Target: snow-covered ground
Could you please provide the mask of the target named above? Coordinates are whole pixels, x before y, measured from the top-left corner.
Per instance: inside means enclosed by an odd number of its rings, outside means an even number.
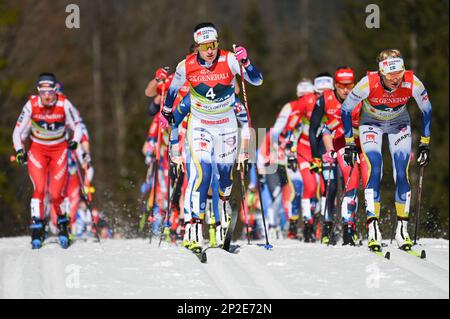
[[[366,247],[323,246],[319,244],[310,244],[289,240],[275,241],[273,250],[269,251],[254,244],[249,246],[244,242],[237,242],[241,247],[238,254],[230,254],[219,249],[208,250],[208,264],[201,264],[195,256],[184,248],[162,244],[161,248],[142,239],[104,241],[100,244],[89,242],[77,242],[67,250],[61,249],[59,245],[50,243],[38,251],[31,251],[28,237],[0,238],[0,298],[241,298],[449,298],[449,241],[441,239],[420,239],[421,247],[427,251],[427,259],[423,260],[407,254],[391,246],[383,249],[391,251],[391,261],[368,252]]]

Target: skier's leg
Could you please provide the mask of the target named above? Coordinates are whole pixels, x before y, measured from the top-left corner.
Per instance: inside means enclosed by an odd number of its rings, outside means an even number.
[[[341,205],[341,211],[343,226],[343,245],[355,245],[356,239],[356,222],[357,200],[357,191],[359,187],[359,164],[355,163],[353,169],[345,164],[344,157],[344,147],[338,151],[337,160],[344,179],[344,187],[346,187],[343,199]],[[352,175],[350,177],[350,171]]]
[[[189,144],[190,162],[188,162],[190,179],[188,185],[190,202],[189,205],[191,213],[191,243],[189,248],[195,250],[201,249],[203,240],[202,231],[202,225],[205,215],[207,196],[208,191],[211,184],[212,162],[213,145],[214,141],[214,136],[197,120],[190,120],[187,132],[187,139]],[[188,197],[185,204],[189,201]]]
[[[288,210],[289,218],[289,223],[288,238],[297,238],[297,225],[299,217],[303,185],[302,177],[299,170],[294,171],[289,168],[286,168],[288,182],[287,182],[289,194],[289,212]]]
[[[361,147],[367,164],[368,178],[364,194],[366,204],[366,208],[368,231],[369,248],[378,249],[381,247],[381,243],[382,237],[379,229],[378,222],[380,211],[380,184],[382,176],[382,170],[383,166],[382,157],[382,143],[383,131],[378,125],[371,125],[371,123],[363,123],[360,127],[360,131]]]
[[[302,176],[304,188],[301,204],[302,214],[304,223],[303,236],[305,242],[311,242],[315,241],[314,230],[314,211],[316,206],[317,200],[316,198],[317,186],[316,174],[310,170],[310,165],[306,160],[299,156],[300,165],[299,166],[300,172]]]
[[[219,187],[219,211],[221,215],[221,219],[220,228],[223,241],[224,239],[230,223],[232,214],[230,202],[229,202],[232,190],[233,182],[233,168],[236,160],[238,135],[237,134],[237,124],[235,121],[226,126],[220,126],[215,129],[217,133],[214,145],[214,162],[217,167],[216,175],[218,179]],[[218,237],[218,232],[216,232],[216,238],[219,243],[220,240]]]
[[[65,143],[59,147],[55,147],[51,152],[51,158],[49,166],[49,176],[50,182],[49,187],[49,191],[51,198],[51,204],[58,217],[57,221],[59,230],[59,234],[58,235],[63,248],[67,248],[69,244],[69,219],[63,203],[63,189],[67,183],[68,173],[68,149]]]
[[[322,231],[322,243],[327,244],[329,243],[332,235],[332,231],[333,227],[335,210],[335,200],[337,193],[337,169],[336,165],[331,166],[329,163],[324,163],[323,168],[322,175],[326,186],[325,189],[325,202],[322,202],[323,207],[326,211],[324,218],[324,223]]]
[[[402,125],[396,125],[398,131],[394,132],[389,132],[388,136],[389,144],[393,166],[394,181],[396,186],[395,195],[395,204],[397,215],[397,227],[395,237],[399,247],[412,246],[413,244],[408,233],[407,228],[409,217],[411,194],[411,190],[409,182],[408,171],[411,153],[411,129],[408,120]]]

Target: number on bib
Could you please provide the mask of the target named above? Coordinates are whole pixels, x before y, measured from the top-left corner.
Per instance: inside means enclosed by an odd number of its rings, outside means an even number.
[[[213,100],[215,98],[216,94],[214,94],[214,92],[213,88],[211,88],[207,91],[206,96],[207,97]]]

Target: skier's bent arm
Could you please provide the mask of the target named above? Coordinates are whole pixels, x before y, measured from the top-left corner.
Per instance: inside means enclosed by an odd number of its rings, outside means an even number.
[[[77,142],[79,144],[81,140],[83,133],[83,129],[82,120],[80,116],[78,111],[68,99],[66,99],[65,102],[64,107],[66,118],[66,123],[69,127],[74,133],[73,141]]]
[[[262,85],[263,81],[263,77],[261,72],[251,63],[246,67],[244,67],[244,78],[245,80],[253,85],[258,86]],[[230,68],[234,75],[239,74],[240,74],[240,66],[234,54],[230,52],[228,55],[228,63]]]
[[[180,89],[184,84],[186,81],[186,74],[185,59],[178,64],[178,65],[172,81],[165,98],[164,104],[164,108],[166,111],[170,109],[171,110],[174,102]]]
[[[366,76],[360,80],[350,93],[345,100],[342,105],[342,121],[343,123],[346,142],[353,142],[354,140],[352,126],[352,111],[361,101],[365,99],[369,96],[370,90],[369,81],[367,76]]]
[[[429,144],[431,132],[431,124],[432,106],[427,92],[422,82],[414,75],[413,92],[413,96],[418,106],[422,113],[422,120],[421,139],[421,143]]]
[[[312,155],[315,158],[320,158],[319,144],[318,137],[318,132],[321,122],[322,118],[325,113],[325,102],[323,94],[317,101],[313,111],[310,119],[309,136],[310,143],[311,147]]]
[[[31,119],[31,103],[28,101],[23,108],[23,109],[16,123],[15,130],[14,128],[13,135],[13,144],[16,152],[23,148],[22,136],[23,132],[27,129]]]
[[[292,108],[290,103],[286,103],[283,107],[278,116],[271,131],[271,136],[272,143],[278,143],[278,139],[280,135],[284,130],[287,124],[287,122],[292,111]]]

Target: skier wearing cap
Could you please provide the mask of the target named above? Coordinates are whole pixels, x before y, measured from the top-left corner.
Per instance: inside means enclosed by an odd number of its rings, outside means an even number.
[[[311,148],[309,138],[309,125],[311,116],[315,106],[317,98],[311,80],[304,79],[297,84],[297,92],[298,100],[291,102],[292,111],[287,119],[283,134],[287,140],[286,155],[288,159],[288,166],[298,165],[304,187],[301,202],[301,207],[304,221],[303,236],[305,242],[311,242],[315,241],[314,232],[314,214],[316,210],[318,201],[317,198],[318,183],[320,179],[319,175],[314,171],[310,170],[310,163],[312,160]],[[278,119],[275,127],[280,125]]]
[[[360,137],[362,149],[368,165],[368,180],[364,191],[366,208],[368,231],[368,245],[371,250],[381,251],[381,234],[379,228],[378,221],[380,214],[380,185],[382,174],[382,135],[387,134],[393,165],[395,186],[395,204],[398,221],[395,238],[400,248],[408,250],[413,244],[407,231],[410,210],[411,192],[408,175],[412,143],[410,119],[407,110],[407,102],[413,96],[422,114],[422,123],[418,162],[421,167],[428,164],[430,160],[429,141],[430,143],[432,108],[427,91],[422,83],[412,71],[406,70],[400,51],[395,49],[383,50],[377,57],[378,71],[370,72],[362,79],[357,84],[342,105],[342,117],[345,133],[346,146],[344,158],[349,165],[354,165],[358,152],[352,130],[352,112],[362,100],[362,108],[360,122]]]
[[[318,177],[316,173],[310,170],[310,163],[312,159],[309,138],[309,121],[316,102],[316,97],[313,84],[310,79],[304,79],[297,84],[297,95],[298,99],[285,105],[278,116],[272,131],[272,138],[277,144],[281,145],[286,144],[285,149],[287,164],[288,188],[289,196],[291,200],[291,204],[288,208],[290,223],[288,233],[288,238],[297,238],[297,220],[299,216],[300,206],[301,206],[305,224],[304,227],[304,238],[306,242],[314,241],[313,230],[314,219],[313,217],[317,202],[317,185]],[[279,138],[285,139],[284,144]],[[304,184],[305,190],[301,190]],[[292,196],[294,191],[296,196]]]
[[[240,73],[240,63],[244,68],[244,76],[246,80],[255,85],[262,85],[262,74],[249,62],[245,48],[237,46],[235,54],[219,49],[218,35],[213,23],[201,23],[194,28],[194,39],[198,52],[188,55],[185,60],[178,64],[174,78],[169,89],[162,112],[171,124],[172,120],[172,105],[180,88],[187,80],[190,86],[191,110],[187,132],[187,141],[189,145],[190,162],[188,163],[189,181],[188,188],[185,195],[190,199],[192,217],[190,230],[192,243],[190,248],[195,251],[201,250],[202,241],[202,223],[205,213],[207,195],[212,179],[212,163],[216,163],[219,177],[220,206],[223,211],[224,216],[230,216],[231,208],[229,202],[232,186],[232,169],[235,161],[237,149],[237,122],[233,107],[235,103],[235,75]],[[248,165],[248,151],[244,148],[239,157],[239,165],[243,168]]]
[[[38,95],[31,96],[23,108],[22,112],[17,121],[13,134],[13,140],[17,162],[24,164],[28,161],[28,171],[34,187],[33,195],[31,200],[32,230],[32,248],[37,249],[41,248],[44,232],[44,203],[45,186],[48,180],[51,199],[51,204],[58,217],[59,237],[62,248],[67,248],[69,244],[68,231],[68,224],[69,220],[66,215],[67,211],[63,204],[63,188],[67,182],[68,164],[67,160],[69,148],[75,150],[82,137],[79,113],[66,97],[56,92],[56,77],[50,73],[44,73],[39,76],[37,83]],[[29,150],[25,150],[21,138],[22,132],[26,129],[31,121],[31,144]],[[65,137],[67,125],[74,133],[73,139],[68,142]]]
[[[344,133],[341,118],[341,107],[342,103],[348,95],[355,84],[355,73],[353,69],[346,66],[338,67],[334,75],[334,91],[328,90],[324,92],[322,103],[318,104],[313,114],[315,125],[325,114],[327,121],[321,132],[326,151],[322,156],[323,161],[329,165],[334,165],[338,163],[345,182],[350,181],[348,182],[341,208],[341,212],[343,224],[343,245],[354,245],[357,240],[356,231],[357,191],[359,184],[360,172],[358,163],[360,163],[362,176],[364,182],[366,179],[366,169],[365,160],[359,148],[358,158],[358,162],[353,170],[349,166],[345,164],[344,157],[345,144]],[[358,134],[357,130],[359,126],[359,115],[361,108],[360,103],[354,110],[352,116],[353,120],[352,124],[355,134]],[[351,171],[353,173],[349,181],[348,179]],[[359,147],[359,139],[357,139],[357,144]]]
[[[335,93],[334,80],[330,73],[325,72],[316,76],[314,80],[314,85],[317,98],[316,105],[310,119],[309,136],[313,160],[310,164],[310,170],[321,173],[320,185],[321,201],[320,208],[322,216],[324,216],[324,223],[321,227],[321,242],[324,244],[335,243],[331,241],[331,234],[335,209],[335,198],[337,194],[337,167],[327,162],[323,162],[322,159],[326,152],[322,137],[322,130],[329,115],[324,110],[333,110],[329,107],[324,108],[326,104]]]

